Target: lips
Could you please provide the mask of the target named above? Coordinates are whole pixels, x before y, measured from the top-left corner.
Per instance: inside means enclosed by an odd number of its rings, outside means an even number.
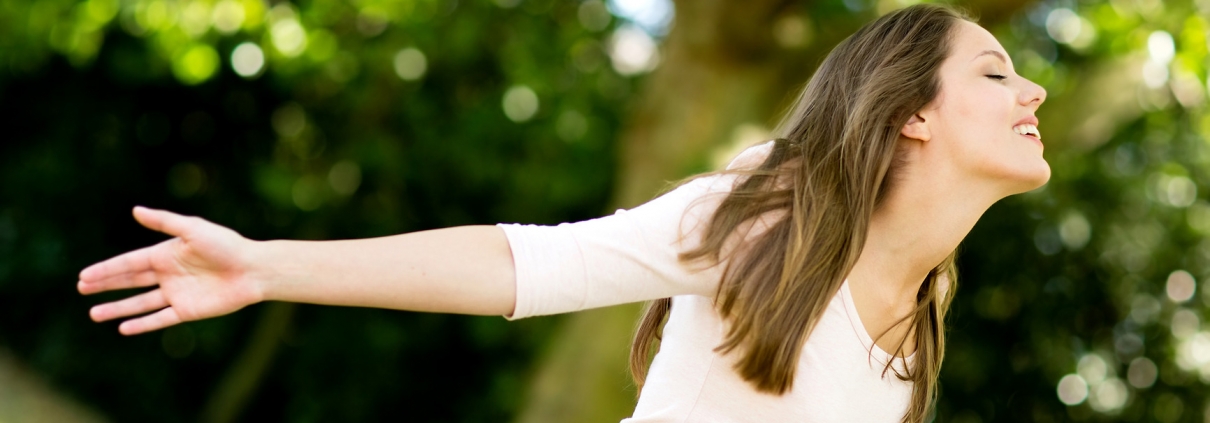
[[[1041,134],[1037,127],[1039,122],[1036,116],[1032,114],[1025,116],[1014,123],[1012,130],[1018,134],[1031,137],[1041,142]]]

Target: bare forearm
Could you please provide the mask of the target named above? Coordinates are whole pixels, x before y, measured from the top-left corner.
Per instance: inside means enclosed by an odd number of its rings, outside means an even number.
[[[504,315],[513,312],[515,297],[514,269],[509,246],[502,230],[494,226],[462,226],[377,238],[331,241],[268,241],[259,243],[257,258],[264,299],[318,304],[375,307],[419,311],[490,315]]]

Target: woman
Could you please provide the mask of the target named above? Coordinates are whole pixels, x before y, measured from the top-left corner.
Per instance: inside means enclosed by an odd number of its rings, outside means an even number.
[[[1050,176],[1033,114],[1046,97],[1043,88],[1015,74],[1007,53],[992,35],[964,15],[943,6],[917,5],[891,13],[863,27],[830,52],[779,129],[780,138],[745,150],[724,170],[698,176],[648,203],[603,218],[555,226],[509,225],[456,227],[371,239],[316,242],[253,241],[202,219],[138,207],[132,213],[141,224],[175,237],[158,245],[127,253],[82,270],[78,290],[84,294],[135,287],[158,287],[129,298],[92,307],[92,319],[102,321],[148,313],[122,322],[119,332],[129,335],[229,313],[256,302],[269,300],[505,316],[512,319],[653,299],[632,346],[632,370],[642,390],[631,422],[694,421],[923,422],[933,404],[944,347],[943,318],[955,288],[954,250],[985,210],[1002,197],[1040,187]],[[645,365],[655,338],[663,339],[649,369]]]

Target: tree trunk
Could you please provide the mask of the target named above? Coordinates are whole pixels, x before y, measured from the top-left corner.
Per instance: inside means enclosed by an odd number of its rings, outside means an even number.
[[[261,315],[244,349],[231,365],[207,401],[199,420],[206,423],[225,423],[236,421],[249,402],[255,395],[263,378],[271,368],[273,359],[280,347],[282,336],[289,330],[297,304],[280,302],[270,302],[265,305]]]
[[[87,423],[102,422],[106,420],[94,411],[57,391],[44,381],[34,372],[22,364],[7,350],[0,349],[0,422],[42,422]]]

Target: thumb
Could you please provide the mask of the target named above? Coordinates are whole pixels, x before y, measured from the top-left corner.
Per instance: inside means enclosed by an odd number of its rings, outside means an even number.
[[[191,218],[164,210],[152,209],[140,206],[135,206],[132,212],[136,220],[141,224],[146,227],[172,236],[181,237],[193,227],[194,223]]]

